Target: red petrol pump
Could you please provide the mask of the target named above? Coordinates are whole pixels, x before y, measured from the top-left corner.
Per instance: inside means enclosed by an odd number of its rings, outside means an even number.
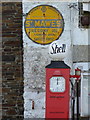
[[[77,68],[76,70],[75,68],[75,75],[70,75],[70,67],[62,61],[67,54],[68,48],[66,45],[67,44],[61,44],[55,41],[50,45],[49,52],[50,56],[55,60],[53,62],[52,60],[50,64],[46,66],[46,108],[45,117],[46,119],[51,118],[51,119],[54,118],[56,119],[57,118],[68,120],[70,117],[69,113],[70,107],[70,80],[72,84],[72,88],[75,92],[74,88],[74,85],[70,78],[76,78],[77,88],[76,87],[77,91],[77,120],[79,120],[79,100],[78,93],[79,83],[78,85],[80,78],[81,74],[81,70]],[[74,115],[74,106],[75,100],[75,96],[74,94],[72,101],[73,99],[73,106],[72,119],[74,120],[75,116]]]
[[[77,111],[77,120],[79,120],[80,116],[79,118],[79,83],[81,76],[81,69],[77,68],[76,70],[75,68],[75,75],[70,75],[70,78],[77,78],[75,79],[76,83],[76,91],[77,102],[76,100],[77,104],[76,102],[77,107],[76,105]],[[72,119],[75,120],[74,113],[75,99],[75,95],[73,96],[73,100],[72,98],[74,104],[73,105],[73,110]],[[73,90],[75,91],[74,89],[74,85],[71,81]],[[75,94],[75,93],[74,91],[74,94]]]
[[[69,93],[70,89],[70,81],[69,83],[70,75],[70,67],[67,65],[62,61],[51,61],[51,64],[47,65],[46,68],[46,118],[63,118],[68,119],[69,117],[69,107],[70,91]]]
[[[76,92],[77,96],[77,120],[79,120],[79,100],[78,91],[79,87],[78,83],[80,79],[81,74],[81,70],[77,68],[76,70],[75,68],[75,75],[70,75],[70,67],[63,62],[65,61],[51,61],[51,64],[47,65],[46,68],[46,111],[45,118],[59,118],[67,120],[69,119],[69,114],[70,104],[69,106],[70,100],[70,78],[76,78],[77,88],[76,88],[77,90],[77,94]],[[73,108],[73,113],[72,118],[73,120],[75,119],[74,114],[74,110]]]

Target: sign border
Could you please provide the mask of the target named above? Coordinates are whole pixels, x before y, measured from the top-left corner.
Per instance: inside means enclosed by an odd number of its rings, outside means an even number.
[[[38,5],[34,7],[27,13],[26,14],[24,24],[24,28],[25,32],[29,39],[33,41],[35,43],[42,45],[48,45],[55,41],[59,39],[59,38],[62,34],[63,33],[65,24],[63,16],[59,10],[55,7],[51,5],[43,4],[39,5]],[[57,39],[49,43],[43,44],[44,43],[39,43],[32,40],[27,33],[26,30],[25,26],[26,20],[27,15],[34,9],[39,6],[49,6],[53,8],[57,11],[58,11],[58,12],[61,16],[63,21],[63,25],[61,34],[59,35]]]

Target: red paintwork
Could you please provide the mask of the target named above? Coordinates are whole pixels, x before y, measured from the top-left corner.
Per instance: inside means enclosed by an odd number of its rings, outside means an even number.
[[[78,75],[70,75],[70,78],[76,78],[78,79],[82,76]]]
[[[63,119],[68,120],[69,116],[69,107],[70,91],[70,81],[69,83],[70,75],[70,69],[52,68],[46,68],[46,113],[45,117],[48,118],[65,118]],[[61,93],[52,93],[50,90],[50,86],[49,88],[50,84],[50,79],[52,76],[56,76],[55,75],[55,71],[60,71],[60,75],[56,75],[57,76],[63,76],[65,78],[66,82],[66,88],[65,92]]]

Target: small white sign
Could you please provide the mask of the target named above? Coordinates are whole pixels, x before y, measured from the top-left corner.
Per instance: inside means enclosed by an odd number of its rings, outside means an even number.
[[[83,3],[83,11],[90,11],[90,3]]]
[[[62,60],[66,57],[67,51],[67,45],[63,43],[61,45],[59,42],[55,41],[56,42],[52,42],[49,47],[49,53],[50,57],[52,57],[54,59],[58,60]]]

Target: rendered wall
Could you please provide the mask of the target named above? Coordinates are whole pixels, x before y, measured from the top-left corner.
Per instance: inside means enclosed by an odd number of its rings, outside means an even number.
[[[89,29],[81,28],[79,26],[79,13],[78,2],[74,0],[74,1],[65,2],[60,1],[54,2],[56,1],[46,2],[48,1],[44,2],[37,1],[39,2],[34,2],[30,0],[26,0],[29,2],[27,2],[24,0],[23,1],[23,15],[24,13],[23,20],[23,37],[24,55],[23,54],[24,62],[24,102],[25,100],[24,109],[25,109],[24,113],[24,117],[27,118],[44,118],[45,116],[45,75],[45,66],[50,63],[51,59],[49,55],[48,54],[48,49],[49,45],[45,45],[45,46],[37,44],[31,41],[27,36],[24,29],[25,16],[33,7],[44,4],[49,5],[51,5],[55,7],[60,11],[63,16],[65,24],[64,26],[64,30],[62,34],[58,40],[61,43],[66,43],[69,47],[68,56],[64,59],[65,63],[69,65],[72,69],[73,63],[82,62],[88,62],[88,47]],[[34,100],[35,107],[33,111],[32,107],[32,104]]]
[[[64,19],[65,24],[64,25],[64,30],[62,34],[58,40],[61,44],[64,43],[65,43],[69,46],[68,48],[69,50],[68,55],[65,59],[65,63],[72,67],[72,32],[74,27],[77,26],[77,17],[78,11],[74,10],[75,9],[70,10],[69,5],[68,7],[69,3],[67,2],[27,2],[23,1],[23,15],[24,13],[23,20],[23,37],[24,55],[23,54],[24,62],[24,103],[25,101],[24,108],[24,117],[27,118],[44,118],[45,116],[45,79],[45,66],[49,64],[52,59],[50,57],[48,53],[48,49],[49,45],[42,45],[34,43],[33,41],[28,38],[25,32],[24,25],[26,14],[27,13],[34,7],[40,5],[44,4],[49,5],[51,5],[58,9],[62,15]],[[32,109],[32,103],[34,100],[35,107],[36,108]]]

